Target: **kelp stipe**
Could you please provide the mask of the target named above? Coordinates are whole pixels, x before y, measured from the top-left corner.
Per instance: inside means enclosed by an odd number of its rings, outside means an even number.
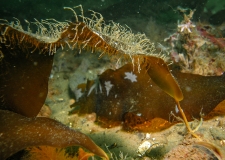
[[[76,44],[81,36],[81,34],[87,33],[85,43],[83,48],[89,45],[89,46],[93,47],[93,37],[89,35],[93,35],[98,36],[101,38],[95,42],[95,46],[99,45],[103,53],[107,53],[111,55],[116,55],[114,54],[122,53],[124,57],[130,57],[132,64],[136,64],[138,66],[138,70],[141,70],[140,66],[146,66],[147,72],[154,82],[162,89],[168,94],[174,98],[176,102],[179,106],[178,110],[182,111],[181,106],[180,108],[179,101],[183,100],[183,95],[181,90],[178,84],[171,74],[167,66],[167,65],[161,57],[163,58],[165,57],[154,53],[155,49],[154,48],[154,44],[149,41],[144,35],[139,36],[138,33],[136,36],[129,31],[119,25],[114,23],[110,26],[104,24],[103,17],[99,14],[100,18],[97,17],[97,13],[93,11],[93,17],[96,21],[85,18],[82,14],[81,17],[86,23],[88,27],[92,29],[92,32],[88,31],[84,31],[88,28],[83,25],[82,32],[78,32],[79,25],[75,28],[72,29],[76,31],[75,33],[71,42]],[[187,122],[186,117],[183,113],[182,116],[184,118],[185,124],[190,132],[191,132],[189,125]],[[75,11],[67,7],[64,9],[68,9],[73,11],[77,22],[79,20]],[[109,44],[111,46],[105,45],[103,41],[108,42],[105,44]],[[133,43],[126,43],[126,41],[130,41]],[[113,49],[108,49],[113,45]],[[107,50],[103,49],[107,48]]]
[[[183,94],[178,84],[171,74],[167,66],[163,61],[162,59],[157,58],[153,57],[155,58],[149,59],[150,63],[149,61],[148,73],[149,75],[156,84],[161,88],[168,94],[172,97],[173,97],[181,114],[185,124],[187,128],[189,133],[190,133],[197,138],[199,138],[194,132],[191,128],[187,120],[186,116],[183,111],[183,110],[180,105],[180,101],[183,100]]]
[[[92,11],[92,19],[84,17],[82,8],[81,11],[82,15],[78,16],[74,10],[70,8],[66,7],[65,9],[72,10],[75,16],[76,21],[79,22],[78,18],[81,18],[83,23],[86,25],[81,28],[81,33],[86,35],[86,39],[81,38],[84,40],[83,44],[79,43],[78,48],[86,48],[88,45],[92,51],[96,48],[104,53],[100,55],[106,54],[113,55],[118,57],[118,59],[123,59],[127,63],[131,62],[133,64],[134,68],[138,70],[144,69],[155,83],[168,94],[173,97],[178,106],[180,106],[179,103],[183,98],[183,94],[178,84],[170,72],[168,68],[166,63],[167,59],[166,55],[156,54],[154,44],[143,34],[133,34],[129,28],[123,27],[119,24],[112,22],[109,25],[105,24],[104,20],[101,14]],[[70,39],[69,43],[74,44],[80,41],[79,35],[78,37],[79,32],[74,32],[71,37],[67,37]],[[183,117],[189,131],[191,132],[191,130],[183,113],[182,117]],[[92,37],[99,37],[98,40],[93,43]],[[217,104],[221,101],[221,98],[218,98]],[[88,32],[83,32],[88,29],[86,28],[90,28]],[[78,31],[77,27],[72,29]],[[180,112],[184,110],[179,107]],[[71,45],[69,46],[75,46]]]
[[[40,22],[36,20],[35,24],[39,26],[41,31],[36,34],[32,34],[29,30],[26,33],[19,25],[9,24],[0,24],[1,36],[1,45],[0,49],[1,53],[1,79],[1,99],[4,105],[1,105],[1,109],[8,109],[27,116],[34,116],[43,103],[41,101],[35,108],[35,112],[31,114],[30,107],[42,96],[41,100],[45,99],[47,90],[46,91],[47,80],[46,80],[49,75],[52,62],[51,58],[45,63],[49,65],[46,73],[44,73],[45,81],[40,82],[39,78],[37,80],[38,84],[45,86],[43,92],[38,91],[34,94],[28,94],[33,91],[27,88],[31,86],[25,86],[26,93],[23,91],[24,84],[20,82],[19,86],[15,86],[15,91],[19,90],[22,92],[16,92],[17,99],[25,95],[26,98],[24,102],[29,101],[30,97],[36,97],[29,104],[25,104],[19,101],[16,104],[11,102],[10,100],[14,101],[14,94],[10,94],[12,91],[10,87],[12,87],[16,81],[8,81],[12,79],[16,80],[17,77],[7,77],[11,72],[15,73],[23,68],[24,70],[15,76],[24,75],[21,73],[27,73],[26,77],[33,76],[33,73],[27,71],[31,65],[34,69],[43,62],[35,61],[36,57],[32,55],[42,55],[51,57],[59,47],[63,48],[67,45],[70,49],[77,48],[81,50],[88,49],[92,51],[100,51],[102,52],[101,56],[105,54],[116,57],[126,63],[132,62],[133,69],[140,71],[141,69],[145,69],[152,79],[161,89],[174,98],[177,103],[183,99],[183,95],[178,84],[170,72],[165,62],[164,62],[167,58],[160,54],[155,53],[154,44],[143,34],[133,34],[130,29],[113,22],[108,25],[105,24],[101,15],[93,11],[93,17],[90,19],[83,16],[83,10],[81,17],[82,21],[80,23],[75,11],[73,11],[77,22],[69,22],[61,23],[54,20],[44,20]],[[18,56],[19,54],[23,54],[24,61],[28,60],[33,63],[25,67],[16,67],[19,66],[23,66],[23,64],[17,65],[13,68],[12,66],[18,63]],[[0,129],[4,132],[7,122],[2,124]],[[35,73],[36,75],[42,74],[42,69],[37,69]],[[107,158],[106,153],[99,151],[100,156]],[[193,133],[185,119],[188,130]],[[95,147],[91,147],[90,150],[97,151]],[[56,124],[55,123],[49,128],[54,128]],[[49,27],[54,30],[48,32]],[[26,112],[18,112],[23,109]],[[36,130],[32,133],[36,136]],[[50,26],[46,28],[43,24]],[[17,123],[15,119],[12,123]],[[9,92],[8,93],[6,97],[5,92]],[[36,120],[31,122],[35,124]],[[80,143],[81,146],[86,144]],[[11,149],[6,147],[6,150]],[[177,108],[181,111],[183,109]],[[15,113],[9,113],[12,115]]]

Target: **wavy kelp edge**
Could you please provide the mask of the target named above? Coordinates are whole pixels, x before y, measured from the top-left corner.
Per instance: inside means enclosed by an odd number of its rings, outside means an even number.
[[[37,37],[38,33],[34,34],[30,33],[28,28],[28,32],[24,31],[18,22],[16,25],[12,24],[9,25],[5,24],[0,24],[1,33],[0,37],[1,41],[0,51],[1,57],[0,61],[1,67],[1,81],[4,83],[1,83],[1,109],[14,111],[8,114],[14,114],[13,112],[19,113],[26,116],[31,117],[36,116],[44,102],[43,98],[45,99],[47,92],[48,79],[50,72],[52,64],[52,60],[53,56],[46,55],[47,52],[51,55],[56,52],[57,48],[61,46],[61,42],[57,42],[54,38],[59,39],[55,33],[55,32],[48,33],[44,31],[44,27],[41,28],[41,34]],[[5,122],[5,118],[4,114],[1,114],[0,117],[4,123],[2,123],[0,129],[2,134],[1,138],[1,145],[0,147],[4,153],[1,154],[4,159],[17,151],[17,148],[22,149],[28,145],[34,145],[31,143],[37,139],[26,139],[28,135],[25,137],[20,137],[24,140],[18,140],[19,146],[12,146],[12,141],[8,141],[4,135],[9,135],[14,133],[15,128],[11,125],[11,130],[6,129],[9,123],[13,124],[14,123],[20,125],[20,120],[7,119]],[[94,153],[105,158],[108,159],[106,154],[85,135],[80,133],[83,137],[84,144],[82,143],[79,144],[88,149]],[[36,90],[34,85],[37,84],[32,80],[38,81],[38,83],[43,90],[37,89],[38,93],[35,93],[35,97],[33,98],[34,94],[29,94]],[[53,127],[48,122],[42,121],[44,126],[44,122],[50,129],[56,127],[57,123],[53,123]],[[37,131],[32,132],[30,129],[30,134],[34,134],[34,138],[40,138],[41,135],[37,136]],[[18,86],[18,77],[20,77],[22,83],[19,83],[20,86]],[[32,120],[30,125],[35,125],[36,120]],[[70,142],[66,142],[65,146],[70,146]],[[50,33],[53,38],[49,39],[48,37]],[[38,74],[33,79],[33,75],[34,73]],[[35,71],[33,70],[33,73],[29,70],[36,68]],[[27,61],[32,62],[27,66]],[[63,139],[59,144],[64,144]],[[10,83],[12,79],[16,83]],[[8,89],[9,94],[5,95],[5,94]],[[42,66],[43,71],[38,67]],[[80,136],[77,133],[73,136]],[[73,145],[78,144],[72,141]],[[24,95],[26,99],[20,97]],[[63,124],[58,123],[58,127]],[[30,99],[31,104],[27,103]],[[24,85],[24,83],[29,84],[31,85]],[[46,121],[54,121],[49,119]],[[21,92],[16,92],[21,89]],[[10,90],[13,86],[14,89]],[[35,86],[39,88],[39,85]],[[38,103],[36,106],[36,101]],[[30,140],[29,142],[25,140]],[[16,74],[12,74],[15,72]],[[41,100],[37,99],[41,98]]]
[[[44,103],[47,95],[48,89],[48,81],[49,77],[52,67],[53,60],[53,56],[48,56],[48,50],[51,44],[39,39],[35,36],[30,33],[25,31],[18,25],[14,26],[13,24],[9,25],[5,24],[0,24],[0,28],[1,32],[0,37],[0,51],[1,55],[0,64],[0,80],[1,84],[0,89],[0,101],[1,99],[0,109],[3,109],[12,111],[28,117],[33,117],[37,115]],[[52,45],[59,45],[59,43],[55,44]],[[32,105],[32,109],[30,108]],[[54,48],[57,49],[58,47]]]
[[[149,75],[158,86],[171,96],[177,101],[181,101],[183,99],[183,95],[181,89],[169,70],[167,64],[164,62],[168,60],[168,58],[166,55],[158,53],[156,51],[154,44],[147,38],[145,34],[139,34],[141,33],[133,34],[129,27],[124,27],[112,21],[111,24],[105,24],[104,20],[101,14],[96,12],[92,11],[92,19],[85,17],[84,18],[82,6],[78,6],[81,10],[82,15],[81,16],[83,23],[79,22],[78,17],[76,13],[73,9],[68,7],[63,8],[73,11],[76,20],[78,24],[76,27],[71,26],[68,28],[69,34],[70,32],[68,39],[70,39],[69,43],[72,43],[73,45],[78,44],[78,48],[82,49],[81,48],[80,44],[81,40],[83,45],[82,48],[84,48],[87,46],[91,47],[91,50],[98,48],[102,53],[100,57],[105,54],[116,55],[120,58],[123,57],[128,61],[125,63],[132,62],[133,66],[136,66],[139,72],[142,69],[146,69]],[[73,49],[71,45],[68,46]],[[66,37],[64,34],[62,37]]]
[[[155,51],[154,44],[143,34],[133,34],[129,28],[123,27],[113,21],[111,25],[105,25],[104,21],[101,15],[93,11],[93,15],[92,19],[87,18],[82,15],[81,14],[82,22],[79,22],[75,12],[76,23],[68,22],[70,23],[61,23],[54,20],[44,20],[40,22],[36,20],[35,24],[39,26],[39,29],[36,34],[32,34],[28,31],[26,35],[20,34],[14,35],[14,38],[10,37],[11,39],[9,46],[13,49],[13,45],[19,45],[18,42],[22,42],[26,41],[32,43],[32,50],[28,47],[24,47],[30,51],[28,55],[38,50],[40,53],[47,52],[51,55],[55,53],[58,47],[63,48],[66,44],[72,49],[77,48],[81,50],[84,49],[90,49],[93,53],[93,51],[98,50],[102,52],[101,56],[106,53],[110,55],[110,56],[115,55],[122,59],[125,59],[125,61],[131,61],[134,66],[136,65],[138,70],[139,70],[143,67],[148,70],[148,74],[154,78],[156,84],[161,84],[158,86],[171,96],[178,102],[183,99],[182,93],[178,85],[168,69],[169,68],[163,68],[158,74],[156,70],[161,69],[162,66],[158,65],[156,68],[154,63],[149,64],[149,62],[154,61],[153,57],[156,57],[166,65],[163,60],[167,60],[164,55],[156,54]],[[1,40],[4,44],[5,38],[8,34],[8,30],[13,27],[14,24],[9,24],[2,33],[3,37]],[[30,42],[30,35],[35,37],[40,40],[35,43]],[[20,25],[16,25],[15,28],[20,32],[25,32]],[[170,83],[167,82],[168,75],[170,78]],[[43,24],[47,24],[47,30],[46,29]],[[1,52],[3,58],[4,60],[4,53]],[[49,28],[51,32],[47,32]],[[161,85],[165,82],[166,85]],[[163,75],[166,73],[166,77]],[[40,43],[44,41],[45,43]],[[100,16],[98,19],[98,15]],[[181,111],[183,110],[179,108]],[[153,58],[152,60],[149,59]]]
[[[35,146],[46,145],[50,146],[63,148],[69,146],[78,145],[84,147],[95,154],[106,159],[109,159],[105,152],[92,141],[89,137],[82,133],[78,131],[72,129],[52,119],[43,117],[28,118],[12,112],[8,111],[0,110],[0,134],[1,132],[0,139],[0,155],[1,159],[5,159],[15,153],[30,146]]]
[[[5,44],[5,39],[9,39],[9,46],[12,48],[19,43],[26,41],[31,44],[33,48],[30,53],[32,53],[38,50],[40,53],[44,53],[48,52],[50,55],[55,53],[58,47],[64,48],[66,43],[71,49],[77,48],[81,50],[84,49],[90,49],[92,52],[98,50],[102,52],[100,58],[103,54],[116,55],[118,58],[118,62],[119,60],[133,63],[134,69],[138,69],[139,72],[143,68],[148,70],[148,75],[153,76],[153,71],[155,78],[152,77],[159,86],[167,93],[171,96],[173,95],[180,100],[183,99],[181,90],[175,80],[172,76],[169,70],[165,68],[167,64],[163,62],[167,59],[165,55],[155,53],[155,48],[153,43],[143,34],[138,33],[134,35],[128,27],[123,27],[117,23],[111,22],[111,24],[105,25],[102,15],[93,11],[92,19],[83,16],[83,11],[81,8],[81,14],[82,22],[78,22],[78,17],[75,11],[71,8],[65,7],[65,9],[69,9],[73,11],[77,22],[62,23],[55,20],[45,20],[33,22],[32,23],[38,26],[37,33],[30,33],[30,22],[28,28],[28,32],[25,32],[20,25],[20,22],[7,24],[10,26],[2,25],[5,31],[2,31],[2,40]],[[15,33],[9,34],[12,28],[18,29],[19,33],[13,34]],[[171,84],[167,83],[167,77],[170,77]],[[35,41],[31,42],[30,36],[34,37]],[[22,46],[29,51],[30,47]],[[24,32],[24,35],[19,32]],[[165,78],[164,74],[168,75]],[[161,72],[158,72],[159,68]],[[156,78],[157,74],[158,78]]]
[[[129,57],[133,65],[136,64],[139,71],[143,65],[147,70],[149,75],[157,85],[173,98],[176,102],[183,119],[188,130],[193,136],[198,137],[191,128],[183,111],[181,107],[179,102],[183,99],[183,95],[181,89],[169,70],[165,62],[166,58],[164,55],[156,54],[154,44],[143,34],[133,34],[129,28],[125,28],[116,23],[112,22],[112,25],[105,25],[102,15],[93,11],[92,19],[83,16],[83,11],[80,5],[82,15],[80,16],[83,20],[86,26],[83,27],[80,35],[76,34],[80,32],[74,32],[77,33],[73,36],[72,42],[76,44],[79,40],[79,38],[84,31],[88,26],[95,35],[99,36],[97,43],[95,43],[95,48],[99,44],[105,48],[100,56],[101,57],[105,52],[111,55],[120,54],[126,58]],[[91,44],[93,38],[94,37],[90,36],[84,41],[85,43],[83,48]],[[78,22],[78,16],[74,10],[68,7],[64,7],[64,9],[68,9],[74,12],[76,21]],[[110,48],[113,48],[114,52],[108,52],[108,45],[101,45],[104,41],[107,44],[109,44]],[[77,31],[78,27],[71,29]],[[90,35],[90,33],[86,35]]]

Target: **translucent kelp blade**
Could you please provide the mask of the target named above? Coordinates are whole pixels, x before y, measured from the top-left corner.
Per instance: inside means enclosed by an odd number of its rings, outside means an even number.
[[[168,94],[172,97],[177,101],[181,101],[183,98],[183,94],[178,84],[169,70],[167,65],[162,59],[158,57],[157,57],[150,56],[146,57],[148,73],[152,80],[162,89]]]
[[[106,159],[108,158],[105,152],[92,141],[89,137],[82,133],[78,131],[72,129],[52,119],[47,118],[43,117],[32,118],[28,118],[12,112],[8,111],[0,110],[0,134],[1,132],[0,141],[0,159],[5,159],[15,153],[27,147],[31,146],[35,146],[46,145],[56,147],[60,147],[60,148],[69,146],[78,145],[83,147],[87,149],[97,155]]]
[[[0,31],[2,31],[2,34],[0,34],[0,39],[3,39],[0,43],[0,52],[2,55],[2,59],[0,59],[0,101],[1,99],[0,109],[9,110],[22,115],[30,117],[36,116],[39,112],[45,101],[48,91],[48,83],[49,77],[52,67],[53,60],[53,56],[48,54],[48,49],[49,44],[42,42],[31,36],[6,25],[0,25]]]

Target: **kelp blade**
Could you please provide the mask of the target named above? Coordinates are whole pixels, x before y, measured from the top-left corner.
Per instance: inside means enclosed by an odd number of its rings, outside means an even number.
[[[108,158],[105,152],[92,141],[89,137],[82,133],[78,131],[72,129],[52,119],[46,118],[44,117],[28,118],[12,112],[8,111],[0,110],[0,134],[1,132],[0,141],[0,159],[4,160],[13,154],[27,147],[31,146],[35,146],[46,145],[60,148],[69,146],[78,145],[83,147],[87,149],[97,155],[106,159]]]
[[[183,94],[178,84],[174,78],[169,70],[167,65],[161,58],[150,56],[146,57],[146,58],[148,65],[147,71],[152,80],[163,90],[177,101],[181,101],[183,98]]]
[[[52,69],[53,57],[52,55],[48,55],[46,51],[42,53],[41,50],[46,47],[46,44],[31,36],[6,25],[0,25],[0,30],[5,33],[0,36],[2,40],[0,44],[0,51],[3,57],[0,61],[0,96],[1,102],[0,109],[9,110],[20,114],[25,116],[32,117],[36,116],[39,112],[45,101],[48,91],[48,82],[51,70]]]

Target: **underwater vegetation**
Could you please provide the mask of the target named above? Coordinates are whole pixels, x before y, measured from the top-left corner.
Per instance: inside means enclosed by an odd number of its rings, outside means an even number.
[[[1,87],[0,91],[1,97],[1,111],[0,115],[1,121],[0,130],[1,134],[0,141],[0,149],[1,147],[0,155],[1,159],[5,159],[17,152],[29,146],[48,145],[58,147],[63,147],[75,145],[79,145],[85,147],[95,154],[108,159],[106,153],[93,142],[90,138],[78,131],[70,129],[70,128],[52,119],[41,117],[35,117],[38,113],[43,105],[47,95],[48,89],[48,81],[53,61],[53,55],[47,55],[51,52],[55,52],[57,45],[61,44],[60,42],[56,43],[46,42],[41,39],[39,39],[30,33],[22,31],[19,25],[13,27],[5,24],[0,24],[1,36],[0,35],[1,42],[0,52],[1,54]],[[56,33],[56,29],[52,32]],[[46,38],[43,34],[42,38]]]
[[[82,103],[82,99],[87,112],[96,112],[99,119],[104,119],[120,121],[123,120],[128,128],[135,129],[132,124],[143,124],[147,121],[157,117],[168,120],[168,114],[177,107],[178,112],[175,115],[181,114],[189,133],[200,139],[189,125],[188,120],[191,120],[191,116],[198,117],[199,113],[208,113],[213,110],[216,105],[225,99],[225,76],[215,77],[207,77],[186,73],[182,73],[175,68],[168,68],[168,56],[156,52],[154,45],[145,35],[140,33],[134,34],[130,29],[113,22],[106,24],[101,14],[92,11],[92,18],[84,17],[82,7],[80,16],[71,8],[66,7],[64,8],[73,11],[76,22],[59,22],[52,19],[48,20],[36,21],[32,23],[28,22],[28,30],[24,31],[19,21],[12,23],[3,20],[0,26],[0,54],[1,58],[0,62],[1,68],[0,91],[1,107],[0,117],[1,121],[0,130],[1,135],[0,138],[0,153],[1,159],[5,159],[18,151],[30,146],[47,145],[58,147],[63,147],[75,145],[79,145],[104,158],[108,159],[107,154],[92,141],[92,140],[82,133],[72,129],[52,119],[41,117],[35,117],[39,112],[45,101],[48,89],[48,80],[52,66],[54,53],[60,48],[64,49],[66,46],[70,49],[89,50],[93,52],[101,51],[100,58],[105,55],[122,62],[123,66],[116,71],[108,70],[99,76],[98,88],[103,100],[99,100],[99,96],[91,92],[93,81],[86,89],[86,96],[83,94],[77,103]],[[127,97],[133,97],[139,108],[134,105],[134,112],[131,104],[125,104],[129,107],[124,108],[121,101]],[[36,33],[32,31],[30,25],[37,25]],[[145,130],[150,126],[146,126],[140,130]],[[88,100],[89,92],[92,99]],[[99,103],[95,104],[96,98]],[[104,120],[99,120],[105,124]]]
[[[82,133],[74,130],[52,119],[43,117],[38,117],[28,118],[18,114],[9,111],[1,110],[1,146],[0,144],[1,152],[1,158],[4,159],[12,154],[17,152],[27,147],[33,146],[46,145],[61,148],[74,145],[78,145],[86,148],[90,151],[98,155],[107,159],[107,156],[104,151],[97,146],[89,137]]]
[[[133,67],[132,64],[127,64],[116,70],[108,69],[98,77],[98,85],[92,81],[88,81],[84,94],[74,105],[75,109],[80,105],[80,110],[73,110],[80,114],[96,112],[98,116],[98,123],[106,128],[119,125],[123,122],[124,129],[130,131],[137,130],[147,132],[153,132],[162,130],[172,125],[169,114],[172,112],[177,116],[180,114],[176,108],[176,102],[157,85],[150,78],[145,70],[137,71],[133,71]],[[206,115],[210,113],[220,101],[224,101],[224,86],[223,88],[225,78],[224,76],[212,77],[206,77],[198,75],[186,73],[182,73],[174,68],[172,73],[178,82],[185,98],[180,102],[183,109],[188,120],[191,121],[193,117],[200,118],[200,111]],[[91,90],[92,86],[96,86],[96,88]],[[126,77],[126,74],[134,77]],[[212,80],[214,83],[211,85]],[[108,86],[111,84],[111,88]]]
[[[225,39],[221,37],[223,37],[222,30],[224,29],[218,29],[221,27],[215,27],[209,24],[200,22],[196,23],[192,23],[192,18],[195,10],[186,10],[182,12],[183,16],[183,21],[180,22],[177,27],[177,31],[173,33],[167,38],[164,39],[165,42],[169,43],[170,49],[166,48],[165,50],[171,53],[171,57],[175,63],[175,64],[179,64],[182,72],[187,73],[197,74],[207,76],[213,76],[218,75],[216,76],[222,75],[225,69],[224,62],[224,57]]]

